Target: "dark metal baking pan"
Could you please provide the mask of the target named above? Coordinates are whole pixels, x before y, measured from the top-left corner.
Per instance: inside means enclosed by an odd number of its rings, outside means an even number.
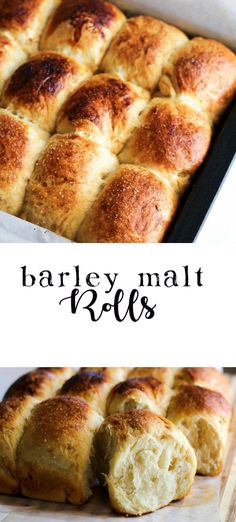
[[[207,158],[202,166],[199,170],[189,192],[185,197],[185,201],[177,214],[176,218],[167,235],[165,242],[170,243],[193,243],[203,223],[217,193],[229,169],[236,151],[236,102],[234,102],[227,114],[223,122],[216,128],[215,137]]]

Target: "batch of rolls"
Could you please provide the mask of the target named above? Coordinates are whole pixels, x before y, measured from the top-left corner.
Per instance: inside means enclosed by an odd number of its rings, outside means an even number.
[[[215,124],[236,94],[236,55],[219,42],[198,37],[190,39],[180,30],[152,17],[138,16],[128,19],[115,5],[103,0],[0,0],[0,87],[1,91],[0,128],[0,209],[44,227],[72,240],[83,242],[162,242],[196,170],[207,156]]]
[[[121,368],[39,368],[22,376],[9,388],[0,404],[0,493],[15,495],[21,494],[29,498],[82,505],[90,498],[99,483],[107,488],[112,508],[117,512],[126,515],[140,515],[154,511],[184,497],[189,493],[196,473],[213,477],[221,472],[223,464],[231,415],[231,388],[227,377],[213,368]]]

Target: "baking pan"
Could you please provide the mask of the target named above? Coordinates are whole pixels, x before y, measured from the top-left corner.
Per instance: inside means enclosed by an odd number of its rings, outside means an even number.
[[[219,125],[216,131],[210,151],[207,158],[197,173],[192,186],[177,216],[166,237],[166,242],[171,243],[190,243],[194,241],[203,223],[224,178],[228,172],[236,151],[236,102],[234,102],[223,121],[223,125]]]

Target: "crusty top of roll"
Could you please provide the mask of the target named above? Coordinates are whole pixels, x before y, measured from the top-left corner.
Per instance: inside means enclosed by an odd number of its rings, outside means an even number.
[[[104,429],[108,426],[114,429],[117,436],[119,436],[123,439],[127,439],[129,435],[133,434],[137,436],[148,431],[150,434],[154,432],[156,435],[164,430],[163,429],[171,431],[178,431],[172,422],[165,418],[160,416],[155,413],[148,410],[141,410],[136,409],[125,413],[120,413],[107,417],[102,424],[102,428]]]
[[[163,367],[136,367],[130,372],[129,377],[129,378],[144,377],[152,377],[158,380],[163,383],[167,384],[168,386],[172,387],[174,380],[175,375],[177,371],[177,368]]]
[[[46,130],[52,130],[54,121],[56,120],[57,112],[64,100],[65,95],[69,95],[82,81],[88,77],[88,72],[74,61],[58,53],[52,52],[41,53],[36,54],[18,68],[14,73],[7,84],[3,96],[3,104],[13,111],[33,122],[38,122]],[[50,114],[50,104],[54,104],[60,95],[60,103],[58,108],[56,104],[52,109],[55,114]]]
[[[103,56],[109,44],[111,39],[119,29],[125,20],[125,16],[116,6],[105,0],[62,0],[58,7],[49,19],[42,37],[40,45],[41,49],[55,49],[75,57],[82,63],[84,63],[93,70],[97,67]]]
[[[148,90],[152,90],[156,87],[162,71],[163,64],[171,53],[188,41],[186,35],[176,28],[149,16],[138,16],[128,20],[123,26],[113,41],[101,65],[102,70],[113,73],[117,72],[122,77]]]
[[[163,93],[167,94],[171,94],[173,88],[178,93],[194,95],[201,104],[203,109],[208,112],[211,117],[214,121],[226,106],[236,92],[236,55],[219,42],[213,40],[197,37],[189,41],[184,47],[177,51],[163,70],[164,76],[160,82],[160,88]]]
[[[123,144],[128,138],[137,121],[139,113],[143,110],[148,100],[148,96],[146,92],[136,87],[130,83],[124,81],[115,75],[104,74],[100,74],[93,77],[84,83],[69,100],[63,108],[62,112],[59,117],[57,128],[58,132],[67,132],[76,131],[108,147],[114,152],[119,152]]]
[[[152,168],[165,174],[169,172],[178,173],[193,173],[200,165],[204,159],[209,148],[211,137],[211,128],[205,116],[188,105],[184,103],[179,99],[168,99],[156,98],[151,103],[148,108],[141,117],[140,126],[134,131],[120,156],[121,163],[138,163],[148,168]]]
[[[97,413],[85,402],[75,397],[60,397],[59,396],[47,400],[37,405],[34,409],[28,422],[33,429],[34,441],[35,445],[43,443],[46,437],[48,443],[57,441],[59,442],[61,437],[66,437],[69,433],[70,430],[78,430],[82,431],[87,429],[87,421],[90,415],[97,417]]]
[[[167,415],[174,419],[175,416],[183,416],[187,415],[191,416],[195,414],[202,413],[214,416],[229,417],[231,413],[231,409],[227,400],[219,393],[199,386],[191,385],[182,385],[177,389],[175,394],[170,401]]]
[[[127,377],[129,370],[129,368],[121,367],[81,367],[79,372],[91,372],[102,373],[103,375],[114,383],[119,382],[123,380]]]
[[[59,0],[0,0],[0,29],[9,30],[23,47],[24,47],[26,51],[30,53],[36,50],[40,34],[48,16],[53,8],[57,5]]]
[[[85,220],[78,232],[78,240],[82,242],[108,242],[125,243],[158,242],[162,240],[177,206],[177,201],[174,192],[160,179],[154,174],[146,169],[133,165],[122,165],[113,177],[109,177],[107,183],[85,218]]]
[[[69,380],[65,382],[60,391],[60,395],[70,395],[75,396],[85,392],[92,392],[97,390],[99,386],[111,382],[109,378],[105,374],[91,371],[87,371],[78,373],[70,378]]]
[[[225,374],[219,372],[216,368],[204,367],[192,367],[188,368],[184,368],[177,372],[175,379],[175,386],[183,384],[191,384],[195,385],[202,386],[209,389],[220,392],[227,400],[230,400],[231,394],[230,384],[228,379]]]
[[[159,391],[161,392],[166,389],[165,385],[156,379],[152,377],[141,377],[139,378],[131,378],[127,380],[117,384],[111,391],[111,398],[115,394],[119,395],[120,394],[129,394],[129,392],[136,389],[141,391],[147,394],[151,397],[153,396],[153,392]]]
[[[31,396],[35,398],[47,398],[48,394],[53,394],[55,387],[55,379],[54,374],[48,371],[35,370],[25,374],[17,379],[9,388],[5,394],[4,400],[12,397],[16,397],[20,398],[26,395]]]
[[[0,132],[1,154],[0,177],[0,184],[1,190],[6,189],[15,184],[16,178],[16,171],[23,168],[25,156],[29,151],[30,141],[28,135],[28,129],[26,123],[18,119],[8,111],[0,110]]]

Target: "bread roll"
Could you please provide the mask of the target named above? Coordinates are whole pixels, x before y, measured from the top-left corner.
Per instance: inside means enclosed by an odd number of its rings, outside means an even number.
[[[5,82],[12,74],[17,67],[26,60],[26,55],[17,42],[13,38],[10,33],[0,33],[0,91],[2,91],[3,86]]]
[[[40,35],[46,21],[53,8],[57,5],[59,0],[0,0],[0,30],[5,30],[10,31],[13,36],[27,53],[31,54],[37,50]]]
[[[76,504],[84,504],[92,494],[93,479],[94,473],[91,465],[93,438],[96,431],[99,427],[102,419],[88,404],[74,397],[58,397],[45,401],[35,407],[27,423],[17,451],[17,471],[20,482],[21,491],[25,496],[49,501],[63,502],[67,501]]]
[[[60,54],[51,52],[45,53],[38,53],[18,68],[10,79],[6,86],[2,99],[3,105],[13,112],[25,119],[38,124],[42,129],[52,132],[54,129],[58,112],[62,105],[66,100],[84,80],[88,78],[89,74],[88,70],[78,64],[74,61]]]
[[[64,107],[57,123],[57,132],[76,132],[108,148],[114,153],[118,153],[130,135],[136,124],[140,113],[145,107],[149,97],[145,91],[131,84],[120,79],[117,75],[100,74],[93,77],[82,85],[69,100]]]
[[[151,512],[187,495],[192,485],[196,469],[196,458],[193,450],[185,437],[172,423],[153,412],[145,410],[133,410],[127,413],[120,413],[109,417],[103,422],[97,435],[95,443],[99,470],[102,474],[102,480],[106,482],[112,506],[117,512],[128,515],[140,515]]]
[[[157,413],[161,415],[165,416],[172,391],[169,387],[152,377],[141,377],[139,378],[132,378],[117,384],[111,391],[107,400],[107,415],[112,415],[121,412],[127,412],[134,409],[146,409]]]
[[[126,379],[130,370],[129,368],[121,367],[81,367],[79,372],[89,372],[87,371],[101,373],[107,378],[112,381],[114,386],[117,383]]]
[[[225,399],[229,401],[231,400],[231,387],[228,379],[225,374],[221,373],[215,368],[207,368],[200,367],[196,368],[183,368],[178,371],[175,377],[174,385],[177,386],[184,384],[188,384],[195,385],[207,388],[211,390],[216,391],[222,394]]]
[[[14,215],[18,215],[22,206],[27,182],[33,171],[35,163],[41,151],[44,147],[48,138],[48,134],[35,126],[16,117],[6,110],[0,109],[0,148],[1,152],[0,173],[0,210]]]
[[[162,367],[135,367],[129,374],[129,379],[131,378],[148,377],[152,377],[169,386],[170,387],[172,387],[174,383],[175,376],[178,370],[178,368]]]
[[[211,139],[211,128],[206,117],[203,114],[177,98],[171,99],[155,98],[150,104],[142,116],[138,128],[134,131],[120,155],[120,159],[121,163],[134,163],[153,170],[160,176],[167,180],[177,192],[181,194],[189,184],[194,173],[204,160],[208,151]]]
[[[177,207],[177,200],[174,191],[161,179],[152,172],[140,167],[133,165],[122,165],[114,175],[109,177],[106,184],[86,216],[84,221],[79,229],[77,238],[79,242],[132,243],[153,243],[162,241]]]
[[[90,141],[75,134],[54,135],[50,140],[44,152],[41,156],[36,166],[28,187],[21,217],[31,222],[46,228],[70,239],[75,239],[77,230],[85,215],[99,191],[106,177],[118,164],[117,158],[106,149]]]
[[[61,390],[60,391],[60,395],[67,396],[71,396],[76,397],[83,400],[96,410],[100,415],[105,416],[106,412],[106,400],[109,393],[114,384],[110,378],[106,374],[97,372],[88,371],[78,373],[65,382]]]
[[[29,415],[31,410],[36,403],[36,399],[29,395],[24,395],[24,398],[12,397],[0,403],[0,493],[16,495],[15,494],[19,493],[19,484],[16,472],[16,449],[23,432],[24,426],[26,419]]]
[[[177,94],[186,95],[194,101],[199,102],[203,110],[208,114],[210,121],[215,122],[232,99],[236,92],[236,55],[219,42],[212,40],[197,37],[193,39],[171,56],[170,60],[165,64],[159,86],[160,90],[163,94],[168,96]]]
[[[119,9],[107,1],[101,0],[62,0],[59,6],[49,19],[43,34],[41,41],[41,49],[46,50],[54,50],[65,54],[74,58],[79,62],[86,65],[93,71],[97,68],[103,56],[111,41],[125,20],[125,17]]]
[[[119,74],[122,78],[131,82],[145,89],[152,91],[156,88],[161,75],[163,66],[170,55],[188,41],[186,35],[176,28],[149,16],[139,16],[130,19],[125,23],[113,41],[101,65],[101,70],[114,74],[115,73]]]
[[[200,474],[213,476],[219,474],[222,469],[224,456],[231,413],[230,405],[220,393],[197,386],[183,385],[176,391],[176,395],[171,399],[167,413],[167,417],[176,424],[179,429],[185,434],[195,451],[197,459],[197,470]]]
[[[21,398],[25,396],[30,396],[35,398],[39,400],[44,400],[54,395],[57,391],[60,388],[67,378],[72,375],[73,369],[71,368],[61,368],[57,373],[55,368],[50,369],[48,368],[39,368],[29,372],[18,378],[9,388],[5,394],[4,399],[8,399],[14,397]]]

